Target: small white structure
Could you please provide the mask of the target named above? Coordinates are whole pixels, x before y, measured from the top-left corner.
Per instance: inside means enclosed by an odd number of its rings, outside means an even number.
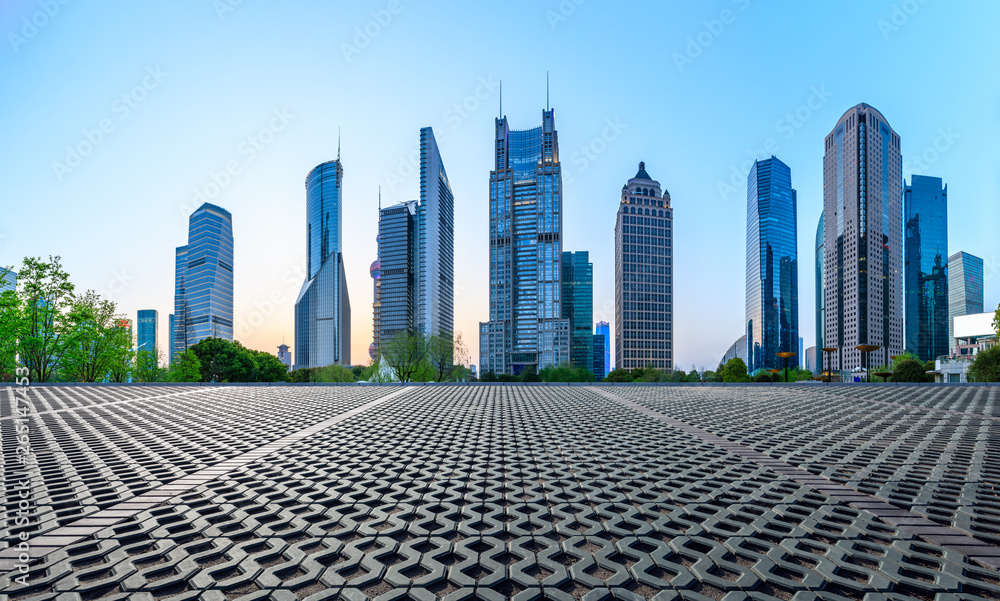
[[[927,373],[934,375],[936,383],[968,383],[968,370],[980,351],[988,349],[997,344],[996,332],[993,326],[994,312],[957,316],[953,318],[954,345],[953,345],[954,355],[938,357],[935,362],[935,370]]]

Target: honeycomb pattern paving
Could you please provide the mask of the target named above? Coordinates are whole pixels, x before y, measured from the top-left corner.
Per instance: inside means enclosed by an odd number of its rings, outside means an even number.
[[[379,599],[726,599],[850,599],[1000,599],[1000,573],[971,563],[963,552],[927,541],[723,447],[652,418],[583,387],[440,386],[406,389],[391,399],[195,485],[54,552],[31,566],[31,585],[4,590],[10,599]],[[399,389],[276,387],[266,389],[220,388],[156,400],[118,403],[86,415],[86,423],[98,432],[115,432],[106,423],[124,424],[140,406],[151,427],[173,432],[185,410],[237,406],[224,420],[201,422],[229,445],[249,444],[217,458],[219,464]],[[696,424],[684,412],[723,412],[726,405],[765,396],[759,408],[741,410],[735,424],[749,434],[783,417],[812,416],[816,440],[824,440],[824,423],[830,419],[799,392],[725,388],[614,387],[614,393],[734,441],[733,431]],[[183,436],[164,437],[155,457],[125,446],[121,457],[135,457],[135,464],[193,473],[190,456],[202,467],[210,465]],[[81,422],[68,421],[61,440],[69,466],[44,476],[54,490],[66,473],[82,471],[90,458],[69,433],[89,432]],[[997,449],[997,433],[989,429],[972,444],[973,453]],[[923,413],[903,406],[899,421],[924,419]],[[863,404],[856,410],[862,431],[871,417]],[[775,443],[770,456],[796,448]],[[970,468],[965,483],[982,476]],[[861,400],[836,399],[836,407]]]

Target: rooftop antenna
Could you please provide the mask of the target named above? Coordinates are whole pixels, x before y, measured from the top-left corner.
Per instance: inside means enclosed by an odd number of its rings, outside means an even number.
[[[341,138],[341,129],[339,125],[338,127],[338,152],[337,159],[338,163],[340,162]]]
[[[379,186],[378,189],[378,201],[379,211],[381,211],[381,186]]]
[[[549,91],[549,73],[547,70],[546,75],[546,110],[550,110]]]
[[[499,109],[500,115],[499,115],[501,119],[503,118],[502,105],[502,80],[500,80],[499,85]]]

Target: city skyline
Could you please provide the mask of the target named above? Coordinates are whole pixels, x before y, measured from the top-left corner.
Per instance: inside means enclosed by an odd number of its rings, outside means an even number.
[[[587,31],[629,23],[628,11],[584,3],[565,16],[556,5],[515,4],[496,27],[476,37],[462,31],[482,16],[478,9],[447,16],[465,50],[448,68],[454,77],[428,87],[411,67],[442,51],[443,40],[424,48],[419,40],[438,14],[407,3],[358,54],[344,52],[384,3],[338,8],[332,43],[276,8],[244,4],[220,16],[203,2],[156,8],[127,18],[110,8],[67,5],[24,44],[4,46],[3,66],[25,93],[4,98],[0,119],[24,147],[0,168],[14,202],[0,241],[0,262],[17,267],[23,257],[59,254],[81,288],[107,292],[127,316],[147,307],[171,314],[172,247],[178,243],[199,195],[232,212],[237,233],[235,337],[248,346],[269,352],[293,334],[293,304],[304,274],[301,177],[311,166],[335,156],[338,125],[342,127],[348,179],[345,206],[347,278],[356,306],[367,306],[368,265],[376,253],[374,211],[380,184],[386,205],[416,197],[420,186],[413,129],[434,125],[456,197],[455,327],[470,341],[487,310],[485,177],[493,157],[488,139],[499,110],[499,79],[504,79],[504,109],[513,123],[533,123],[544,103],[545,71],[552,71],[552,105],[559,109],[567,207],[564,247],[589,251],[594,264],[595,320],[612,321],[613,243],[610,227],[622,178],[640,158],[657,166],[658,176],[684,204],[677,239],[677,367],[713,367],[742,328],[743,265],[727,258],[740,255],[742,220],[729,218],[741,203],[747,163],[775,152],[794,170],[799,194],[800,307],[814,306],[811,240],[822,202],[821,145],[838,114],[861,101],[880,108],[903,139],[903,179],[916,174],[942,177],[960,199],[949,208],[950,248],[985,258],[985,304],[996,303],[999,245],[989,226],[997,222],[996,83],[988,77],[975,95],[962,93],[973,72],[989,72],[992,40],[985,30],[998,8],[925,4],[894,22],[893,2],[865,7],[860,22],[850,7],[784,7],[726,2],[699,7],[645,7],[663,26],[657,37],[628,48],[597,48]],[[496,43],[505,25],[525,26],[545,51],[575,49],[574,60],[552,58],[542,65],[534,52]],[[351,356],[358,363],[367,356],[372,313],[355,309]],[[0,18],[0,30],[20,34],[22,20],[40,10],[35,2],[12,2]],[[926,98],[904,93],[884,72],[904,77],[934,77],[939,84]],[[786,49],[835,38],[852,48],[840,58]],[[300,77],[306,67],[292,67],[311,53],[321,58],[332,85]],[[87,44],[96,30],[134,49],[127,55]],[[620,99],[609,91],[639,80],[650,81],[651,94]],[[841,61],[863,57],[884,67],[882,71],[843,73]],[[57,216],[46,228],[14,227],[29,222],[38,203]],[[707,299],[689,291],[705,273],[715,276],[718,293]],[[746,65],[781,58],[780,78],[753,72]],[[823,32],[788,26],[805,16],[825,22]],[[94,147],[69,167],[66,147]],[[182,48],[173,31],[190,25],[191,49]],[[800,329],[810,347],[815,336],[800,310]],[[79,101],[54,111],[52,103],[69,94]],[[923,40],[946,33],[940,47],[924,49]],[[399,88],[420,90],[419,97],[400,102]],[[121,227],[122,216],[158,227]],[[356,100],[335,93],[342,85],[355,90]],[[775,49],[764,43],[778,31],[784,36]],[[580,59],[592,63],[585,76],[575,68]],[[965,51],[967,60],[952,69],[955,53]],[[746,87],[738,99],[719,90]],[[237,58],[222,51],[233,45],[244,50]],[[277,42],[256,48],[265,33]],[[159,340],[169,339],[162,323]]]

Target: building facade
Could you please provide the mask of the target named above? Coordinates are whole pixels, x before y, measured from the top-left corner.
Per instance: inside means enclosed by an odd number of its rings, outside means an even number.
[[[954,329],[954,319],[960,316],[978,314],[984,312],[984,264],[982,259],[961,250],[948,258],[948,275],[949,313],[948,326],[949,354],[955,354],[956,348]]]
[[[595,327],[595,334],[603,336],[604,340],[604,346],[603,369],[605,376],[611,371],[611,361],[610,344],[611,340],[610,329],[610,324],[605,321],[599,321]]]
[[[746,316],[745,325],[747,341],[748,372],[784,367],[777,353],[788,352],[799,354],[797,255],[797,195],[791,184],[790,168],[773,155],[770,159],[755,162],[749,173],[747,183],[746,246]]]
[[[168,319],[168,365],[172,365],[174,361],[174,345],[172,340],[174,336],[175,326],[175,318],[174,314],[169,314]]]
[[[917,175],[913,175],[910,184],[904,184],[904,299],[905,349],[925,362],[949,354],[948,275],[947,187],[940,178]]]
[[[432,128],[428,127],[420,129],[420,203],[418,209],[418,245],[417,312],[417,329],[426,336],[438,335],[451,337],[454,332],[454,197]]]
[[[160,349],[158,342],[157,330],[158,330],[158,310],[139,310],[137,313],[137,351],[145,351],[157,354]]]
[[[7,290],[16,290],[17,286],[17,273],[11,270],[5,271],[2,278],[0,278],[0,292]]]
[[[746,365],[748,360],[747,353],[746,335],[743,335],[733,343],[729,349],[726,352],[720,362],[720,370],[731,360],[735,358],[742,359]]]
[[[490,320],[480,323],[480,373],[516,374],[566,362],[569,358],[569,321],[562,316],[561,289],[562,224],[563,208],[561,169],[553,110],[543,110],[541,126],[528,130],[511,130],[506,117],[497,119],[494,149],[495,167],[490,176],[489,239]]]
[[[815,374],[819,371],[817,365],[817,348],[815,345],[805,349],[804,360],[804,369],[814,374]]]
[[[603,334],[595,334],[591,336],[592,340],[592,359],[594,368],[593,372],[597,381],[602,380],[608,373],[605,368],[605,357],[606,339]]]
[[[593,267],[587,250],[574,252],[564,251],[562,255],[562,294],[563,316],[569,320],[570,341],[569,360],[574,367],[581,367],[596,375],[599,371],[594,361],[594,335],[591,329],[593,317]],[[603,370],[603,359],[600,366]]]
[[[824,265],[825,261],[824,246],[825,235],[824,230],[824,213],[821,212],[817,228],[815,240],[815,302],[816,308],[815,321],[816,349],[824,348],[825,320],[825,286]]]
[[[380,210],[379,226],[379,261],[380,265],[379,288],[379,336],[380,344],[386,343],[401,332],[412,334],[418,332],[419,280],[419,258],[418,215],[419,205],[418,201],[407,201]]]
[[[380,290],[381,262],[378,258],[370,265],[369,272],[370,276],[373,280],[373,301],[372,305],[373,315],[373,340],[369,347],[369,356],[371,360],[375,360],[378,355],[381,337],[381,326],[380,319],[381,313]],[[380,236],[376,236],[376,240],[379,254],[380,254]]]
[[[318,165],[307,176],[305,181],[306,195],[307,229],[306,236],[307,276],[295,304],[295,336],[294,349],[295,368],[323,367],[331,364],[350,365],[350,304],[342,248],[342,234],[343,170],[339,159]]]
[[[201,340],[212,337],[233,341],[233,271],[234,243],[232,217],[228,211],[206,202],[192,214],[189,220],[188,245],[176,248],[174,316],[171,347],[175,356]]]
[[[670,194],[646,173],[644,162],[640,162],[638,172],[623,187],[615,225],[615,287],[616,325],[615,338],[616,368],[632,369],[649,366],[666,371],[673,370],[672,339],[672,215]]]
[[[292,357],[291,352],[287,344],[282,344],[277,347],[278,349],[277,357],[281,363],[290,369],[292,368]]]
[[[824,161],[824,298],[825,316],[823,345],[839,349],[830,358],[833,370],[851,370],[865,366],[865,359],[855,346],[871,344],[880,348],[869,356],[873,364],[889,364],[889,357],[903,353],[902,163],[899,137],[878,110],[866,104],[859,104],[845,112],[825,140]]]

